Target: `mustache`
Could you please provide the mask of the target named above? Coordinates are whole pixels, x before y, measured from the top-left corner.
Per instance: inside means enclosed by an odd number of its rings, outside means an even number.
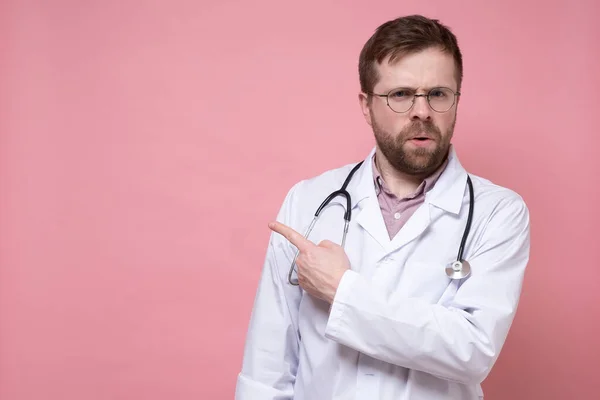
[[[413,137],[413,136],[425,133],[434,138],[437,139],[441,138],[441,131],[433,122],[429,121],[413,121],[412,123],[403,129],[400,133],[402,138]]]

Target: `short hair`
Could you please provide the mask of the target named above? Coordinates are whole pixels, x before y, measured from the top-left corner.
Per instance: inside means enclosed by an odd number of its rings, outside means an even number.
[[[458,45],[457,39],[450,29],[435,19],[430,19],[421,15],[411,15],[402,17],[386,22],[378,27],[375,32],[364,45],[359,58],[359,77],[361,90],[366,93],[371,93],[379,78],[375,63],[381,64],[385,58],[389,56],[389,61],[394,62],[404,55],[418,52],[430,48],[437,48],[451,55],[455,61],[458,90],[460,91],[463,75],[462,55]]]

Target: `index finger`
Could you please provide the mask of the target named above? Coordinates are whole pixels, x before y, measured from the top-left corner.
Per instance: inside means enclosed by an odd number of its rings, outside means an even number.
[[[280,234],[283,236],[301,251],[305,251],[315,245],[308,240],[302,235],[293,229],[279,222],[272,222],[268,224],[271,230]]]

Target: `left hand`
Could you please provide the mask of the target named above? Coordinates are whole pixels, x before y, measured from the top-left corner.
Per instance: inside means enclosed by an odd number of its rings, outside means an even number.
[[[291,228],[278,222],[269,223],[269,229],[282,235],[294,245],[298,248],[299,253],[296,262],[299,285],[308,293],[331,304],[333,300],[342,277],[346,270],[350,269],[350,262],[342,247],[328,240],[323,241],[316,245]]]

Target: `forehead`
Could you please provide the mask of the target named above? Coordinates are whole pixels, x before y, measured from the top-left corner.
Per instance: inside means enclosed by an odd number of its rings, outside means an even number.
[[[408,87],[417,89],[444,86],[455,90],[457,89],[456,68],[454,60],[451,55],[436,48],[430,48],[419,52],[403,55],[390,64],[388,56],[381,64],[375,64],[379,79],[375,87],[375,92],[390,90],[396,87]]]

